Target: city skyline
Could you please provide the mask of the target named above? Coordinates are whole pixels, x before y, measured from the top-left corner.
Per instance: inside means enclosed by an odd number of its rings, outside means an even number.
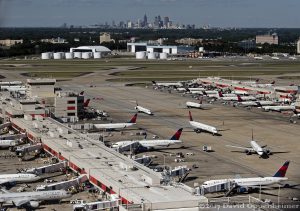
[[[288,0],[284,1],[278,0],[266,0],[262,1],[258,0],[249,1],[231,0],[188,0],[184,1],[174,0],[155,0],[151,1],[143,0],[54,0],[50,1],[44,0],[0,0],[0,26],[7,27],[20,27],[59,26],[66,22],[69,25],[80,25],[87,26],[106,22],[110,23],[114,20],[116,23],[129,20],[135,21],[142,18],[146,12],[149,22],[152,22],[154,17],[161,13],[162,18],[166,17],[170,17],[173,23],[188,24],[194,24],[198,27],[209,25],[213,27],[277,27],[296,28],[300,27],[300,19],[297,14],[300,2],[296,0]]]

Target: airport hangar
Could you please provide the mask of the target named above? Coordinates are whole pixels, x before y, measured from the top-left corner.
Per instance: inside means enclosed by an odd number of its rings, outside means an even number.
[[[70,52],[83,52],[81,53],[86,52],[90,52],[94,53],[99,52],[103,55],[105,55],[111,53],[111,50],[104,46],[81,46],[74,48],[70,48]]]
[[[146,43],[127,43],[127,51],[133,53],[139,52],[158,53],[166,53],[171,55],[184,54],[195,51],[194,47],[188,46],[177,46],[159,45],[149,45]]]

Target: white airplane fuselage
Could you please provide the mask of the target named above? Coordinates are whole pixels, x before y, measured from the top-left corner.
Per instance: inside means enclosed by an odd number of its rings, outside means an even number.
[[[141,112],[149,115],[153,115],[153,112],[152,114],[151,110],[148,109],[141,106],[136,106],[135,109],[136,110],[139,112]]]
[[[205,91],[206,89],[202,87],[198,87],[196,88],[188,88],[188,90],[193,91]]]
[[[106,124],[94,124],[95,128],[100,129],[123,129],[129,127],[130,127],[136,124],[137,123],[108,123]]]
[[[202,106],[202,104],[188,101],[187,103],[186,101],[186,106],[189,108],[201,108]]]
[[[252,148],[258,155],[262,156],[265,152],[259,144],[258,145],[256,141],[250,141],[250,144]]]
[[[26,182],[32,182],[36,181],[40,179],[40,177],[34,174],[26,173],[22,173],[18,174],[1,174],[0,177],[0,184],[4,182],[15,182],[19,183]]]
[[[176,87],[181,87],[184,85],[182,83],[178,82],[166,82],[164,83],[160,82],[162,83],[157,83],[154,85],[158,86],[171,87],[171,86]]]
[[[64,190],[55,190],[54,191],[50,191],[30,192],[10,193],[6,193],[0,194],[0,203],[5,203],[14,204],[18,201],[27,201],[27,203],[24,203],[27,205],[32,201],[36,202],[43,201],[57,200],[70,197],[72,196]],[[15,205],[18,206],[18,204]],[[23,205],[25,204],[20,204]]]
[[[207,181],[203,183],[203,187],[209,187],[214,185],[219,184],[225,183],[230,181],[236,183],[238,186],[243,187],[256,187],[270,185],[276,184],[289,179],[286,177],[256,177],[252,178],[245,178],[229,179],[211,180]]]
[[[149,149],[151,148],[152,149],[164,147],[167,147],[171,145],[183,143],[182,142],[181,140],[135,140],[131,141],[124,141],[118,142],[112,145],[113,148],[117,148],[130,145],[131,144],[133,144],[137,142],[142,146]]]
[[[186,93],[192,94],[196,94],[203,95],[203,91],[199,91],[195,90],[193,91],[191,90]]]
[[[209,125],[194,121],[189,121],[190,125],[193,127],[195,131],[204,131],[212,133],[213,135],[218,134],[218,132],[217,128],[214,127]]]
[[[287,111],[296,109],[295,108],[295,106],[290,106],[286,105],[288,106],[263,106],[262,109],[264,109],[266,111],[279,111],[277,112],[283,111]]]

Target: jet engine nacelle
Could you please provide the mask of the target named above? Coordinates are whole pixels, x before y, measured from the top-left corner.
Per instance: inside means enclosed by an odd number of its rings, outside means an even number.
[[[39,207],[39,202],[35,201],[30,201],[29,203],[30,207],[35,208]]]
[[[265,149],[265,153],[268,155],[271,155],[272,154],[270,150],[269,149]]]
[[[237,187],[237,192],[240,193],[248,193],[249,192],[249,188],[245,187],[239,187],[238,189]]]
[[[253,153],[249,150],[245,150],[245,152],[247,155],[251,155]]]

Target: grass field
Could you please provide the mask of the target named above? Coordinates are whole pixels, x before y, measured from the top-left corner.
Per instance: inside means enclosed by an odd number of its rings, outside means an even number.
[[[111,59],[91,60],[0,60],[0,69],[12,71],[16,71],[27,72],[29,77],[50,77],[71,78],[80,76],[81,74],[93,72],[102,72],[114,68],[122,67],[137,68],[137,70],[129,70],[117,72],[111,75],[110,81],[118,81],[123,82],[125,81],[132,82],[158,80],[185,80],[197,77],[217,76],[224,77],[237,77],[244,78],[265,75],[273,75],[286,77],[290,74],[300,73],[300,61],[253,61],[249,62],[241,61],[233,61],[227,60],[221,61],[199,60],[165,61],[153,60],[155,61],[145,60],[138,60],[130,58],[109,58]]]
[[[28,77],[48,78],[70,78],[82,76],[88,74],[92,72],[28,72],[26,73],[22,73],[23,76]]]

